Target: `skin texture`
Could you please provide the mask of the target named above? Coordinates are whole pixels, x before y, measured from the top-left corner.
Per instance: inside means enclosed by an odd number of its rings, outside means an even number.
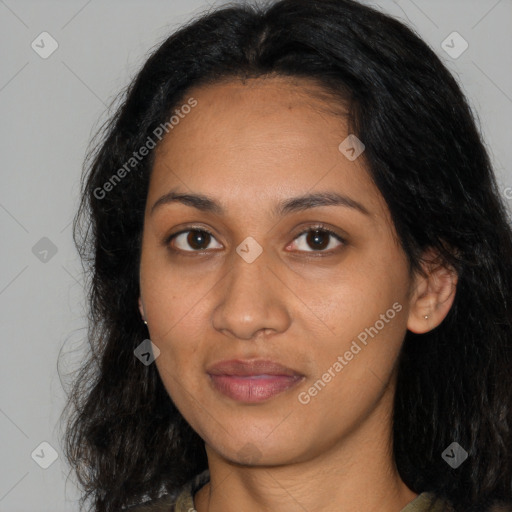
[[[205,441],[212,480],[195,495],[197,512],[242,510],[247,511],[399,511],[417,496],[401,481],[392,459],[391,422],[397,358],[407,329],[417,333],[427,332],[441,323],[452,305],[457,276],[446,268],[425,263],[426,277],[410,274],[407,259],[399,244],[385,201],[365,170],[362,156],[351,162],[337,148],[348,134],[344,117],[334,113],[313,83],[279,77],[267,77],[205,86],[188,91],[198,104],[157,146],[146,206],[140,273],[140,312],[147,321],[151,339],[161,352],[155,362],[167,391],[184,417]],[[263,402],[248,404],[235,401],[215,391],[205,370],[215,362],[233,359],[271,359],[305,375],[299,384]],[[369,214],[350,207],[335,205],[310,208],[281,216],[271,213],[278,202],[294,197],[317,192],[338,192],[362,204]],[[306,404],[297,399],[347,352],[358,335],[381,319],[383,314],[388,320],[384,325],[338,373]],[[180,202],[166,203],[151,211],[157,200],[170,191],[207,195],[223,206],[224,214],[205,212]],[[345,239],[344,243],[324,233],[325,246],[319,251],[304,230],[315,228],[319,222]],[[264,251],[250,264],[235,250],[250,235]],[[185,229],[208,229],[214,237],[204,239],[200,248],[193,231],[166,243],[167,236]],[[385,314],[395,304],[402,306],[392,320]],[[426,253],[426,262],[436,254]]]

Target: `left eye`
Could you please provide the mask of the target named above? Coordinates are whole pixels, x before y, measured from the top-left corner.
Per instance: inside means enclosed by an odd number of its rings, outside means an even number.
[[[333,249],[333,242],[334,244],[334,248],[338,246],[343,245],[344,241],[339,235],[325,228],[313,228],[301,233],[295,240],[303,240],[309,247],[313,247],[312,251],[301,248],[299,243],[299,251],[308,252],[330,252],[324,249]],[[336,241],[331,240],[335,237]],[[338,245],[335,244],[337,240]],[[302,247],[304,247],[303,243]]]

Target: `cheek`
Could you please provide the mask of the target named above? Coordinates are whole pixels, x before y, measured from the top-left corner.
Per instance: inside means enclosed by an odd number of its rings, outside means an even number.
[[[199,339],[198,333],[208,324],[206,318],[208,314],[206,310],[209,290],[215,286],[216,279],[212,273],[191,268],[189,270],[171,265],[169,261],[162,257],[143,257],[141,264],[140,281],[141,292],[146,310],[146,316],[152,340],[157,344],[162,343],[170,350],[178,352],[177,347],[173,347],[173,340],[187,340],[188,350],[194,350],[193,341]],[[178,348],[184,349],[181,343]]]
[[[385,300],[379,304],[375,304],[359,310],[340,307],[338,311],[333,311],[329,321],[336,329],[323,330],[321,337],[319,331],[311,336],[312,346],[309,351],[311,357],[314,361],[315,372],[311,380],[320,379],[334,389],[338,387],[341,393],[351,392],[352,386],[346,384],[355,381],[360,382],[376,377],[386,381],[392,371],[400,350],[406,330],[406,320],[405,309],[401,303]],[[345,386],[340,383],[347,378]],[[309,334],[314,331],[309,328]]]
[[[310,340],[311,346],[307,350],[315,363],[315,371],[311,381],[320,381],[317,387],[326,397],[332,394],[332,398],[342,399],[344,403],[353,403],[355,408],[364,389],[370,399],[373,392],[378,394],[379,386],[388,381],[398,356],[406,331],[408,306],[407,301],[408,278],[407,267],[398,264],[400,255],[396,256],[394,266],[383,261],[370,265],[348,267],[335,274],[321,286],[305,286],[301,293],[307,298],[308,312],[298,315],[299,328]],[[324,385],[331,390],[324,394]]]
[[[405,310],[400,303],[396,302],[391,304],[384,300],[380,308],[373,305],[353,315],[341,313],[337,316],[340,335],[331,335],[317,341],[316,348],[310,352],[315,362],[315,370],[305,384],[297,390],[296,405],[301,414],[297,416],[299,423],[307,418],[311,432],[323,432],[325,443],[352,425],[356,424],[374,408],[386,391],[393,373],[405,332],[404,322]]]
[[[290,305],[295,304],[295,318],[304,332],[311,331],[321,333],[336,344],[336,340],[342,342],[357,336],[361,332],[379,322],[377,327],[381,330],[381,315],[385,315],[386,332],[396,328],[396,323],[400,325],[398,332],[402,330],[405,323],[396,309],[406,309],[408,282],[407,274],[395,258],[395,265],[387,265],[385,261],[375,261],[370,258],[346,259],[346,265],[341,265],[334,270],[322,275],[316,275],[314,279],[298,279],[294,277],[288,284],[292,291]],[[395,303],[399,304],[393,309]]]

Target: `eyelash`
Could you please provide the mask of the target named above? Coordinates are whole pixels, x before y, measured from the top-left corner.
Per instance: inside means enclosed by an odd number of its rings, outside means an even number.
[[[169,249],[175,253],[188,256],[196,254],[204,254],[209,251],[208,249],[196,250],[190,250],[186,251],[173,248],[170,244],[176,237],[182,234],[195,231],[198,232],[206,233],[215,239],[214,234],[204,227],[190,227],[170,235],[164,240],[164,244],[169,247]],[[342,246],[346,244],[346,240],[332,230],[321,224],[312,226],[299,233],[294,239],[295,240],[308,233],[318,231],[326,233],[341,242]],[[328,251],[323,250],[311,251],[297,251],[297,252],[320,257],[327,255],[333,254],[340,246],[336,248]]]

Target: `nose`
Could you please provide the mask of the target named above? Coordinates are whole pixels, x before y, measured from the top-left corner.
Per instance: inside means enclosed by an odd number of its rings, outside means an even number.
[[[286,300],[290,300],[292,294],[277,276],[277,272],[270,267],[264,251],[257,259],[250,263],[246,261],[235,252],[232,256],[232,264],[229,272],[218,284],[215,290],[217,304],[213,312],[212,322],[215,329],[236,339],[250,340],[262,334],[279,333],[286,331],[291,323],[291,319]]]

